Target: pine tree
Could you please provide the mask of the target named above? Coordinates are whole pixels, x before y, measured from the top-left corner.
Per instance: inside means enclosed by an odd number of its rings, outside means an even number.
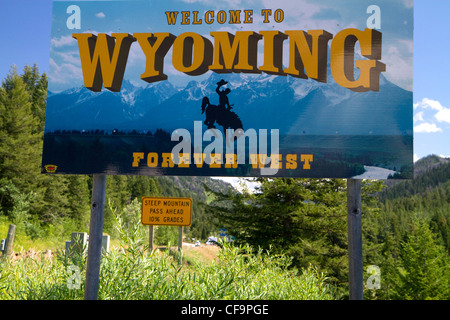
[[[30,101],[32,104],[32,112],[34,116],[38,119],[38,123],[37,132],[42,133],[44,129],[45,121],[46,100],[47,96],[48,81],[47,77],[45,73],[41,75],[39,73],[39,69],[36,64],[33,67],[25,66],[23,71],[22,78],[26,86],[26,90],[27,90],[30,96]]]
[[[47,89],[47,79],[45,74],[40,75],[37,66],[32,67],[26,66],[22,75],[19,75],[16,68],[12,68],[11,72],[2,83],[0,90],[0,173],[1,187],[10,183],[23,195],[33,194],[33,201],[30,200],[28,216],[34,224],[50,224],[59,218],[70,216],[70,203],[68,194],[69,178],[64,176],[49,176],[41,174],[41,159],[43,140],[44,119]],[[3,213],[8,215],[14,208],[14,194],[10,192],[4,192],[0,200],[0,206]],[[40,229],[40,225],[35,225],[34,228]],[[78,190],[80,194],[85,190]]]
[[[251,192],[222,194],[216,193],[217,201],[208,206],[208,210],[216,217],[222,227],[226,228],[229,234],[235,237],[238,243],[247,243],[256,248],[270,249],[274,252],[285,253],[293,258],[293,266],[300,268],[308,267],[311,263],[321,268],[332,279],[336,281],[346,281],[346,254],[347,250],[346,233],[346,193],[345,180],[331,179],[304,179],[282,178],[271,179],[259,178],[260,186],[255,194]]]
[[[81,230],[88,230],[89,225],[90,221],[90,207],[91,193],[89,188],[91,177],[84,175],[78,175],[74,176],[69,176],[65,178],[68,180],[67,189],[68,208],[67,217],[73,220],[76,226]]]
[[[414,232],[409,235],[406,241],[402,244],[401,251],[401,255],[402,269],[400,273],[400,284],[397,289],[397,298],[402,299],[422,300],[429,299],[437,299],[448,300],[450,297],[450,272],[448,268],[449,260],[447,255],[443,246],[438,243],[427,224],[422,221],[414,223]]]
[[[8,179],[13,182],[15,186],[25,193],[30,192],[36,180],[40,173],[40,151],[37,147],[41,138],[36,132],[39,125],[38,119],[33,115],[31,99],[24,82],[14,68],[3,82],[0,92],[0,176]]]

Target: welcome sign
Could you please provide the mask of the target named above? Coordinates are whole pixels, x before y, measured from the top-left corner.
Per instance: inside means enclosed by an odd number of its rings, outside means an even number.
[[[42,165],[42,172],[56,174],[104,174],[313,177],[334,178],[412,178],[413,137],[412,126],[413,1],[368,1],[352,0],[330,1],[248,1],[170,0],[166,1],[54,1],[49,73],[49,85]]]

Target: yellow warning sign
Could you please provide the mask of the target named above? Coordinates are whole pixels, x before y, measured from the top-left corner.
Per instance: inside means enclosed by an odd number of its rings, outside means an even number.
[[[142,211],[141,220],[143,225],[159,225],[182,226],[191,226],[192,198],[176,198],[146,197],[142,197]]]

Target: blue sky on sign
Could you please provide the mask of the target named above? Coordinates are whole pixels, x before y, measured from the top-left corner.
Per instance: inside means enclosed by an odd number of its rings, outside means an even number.
[[[261,15],[256,13],[258,8],[266,8],[277,9],[274,5],[285,8],[287,13],[284,23],[294,28],[307,30],[321,28],[333,33],[348,27],[364,28],[368,16],[365,11],[370,4],[379,4],[383,9],[381,13],[383,34],[396,33],[397,41],[384,45],[382,61],[390,66],[391,74],[386,76],[395,83],[410,90],[414,89],[414,152],[417,158],[432,154],[450,156],[450,83],[449,79],[450,63],[448,52],[450,41],[446,36],[450,28],[450,20],[447,16],[450,8],[450,0],[414,0],[414,45],[408,39],[407,28],[401,27],[411,22],[408,17],[398,13],[398,8],[412,7],[413,0],[398,0],[372,1],[350,0],[344,1],[348,5],[333,9],[334,0],[321,0],[320,5],[313,1],[301,0],[279,0],[275,2],[268,0],[231,0],[227,1],[205,0],[181,0],[177,1],[146,1],[154,6],[151,11],[142,11],[131,26],[120,21],[120,13],[109,7],[93,7],[87,19],[83,20],[84,28],[81,32],[94,30],[100,26],[106,29],[99,32],[155,32],[151,28],[162,12],[169,10],[181,10],[183,5],[195,5],[199,11],[224,9],[255,8],[254,21],[252,25],[256,31],[271,28],[277,29],[276,23],[263,24]],[[66,55],[59,58],[68,62],[64,72],[54,73],[55,77],[49,81],[75,83],[82,80],[80,70],[75,62],[69,63],[71,58],[75,60],[77,47],[70,44],[71,38],[64,28],[52,30],[52,0],[1,0],[0,26],[3,31],[0,40],[0,79],[4,79],[9,72],[12,65],[16,65],[20,74],[24,66],[37,64],[41,72],[49,73],[49,69],[61,66],[50,59],[50,49],[66,46],[60,53]],[[132,50],[130,54],[127,72],[133,72],[133,62],[142,69],[144,58]],[[161,30],[177,33],[180,28],[179,22],[169,30],[166,21],[161,21]],[[192,28],[198,27],[198,33],[208,33],[208,25],[190,26]],[[240,26],[224,25],[221,29],[233,31]],[[298,18],[296,25],[291,19],[291,15]],[[164,69],[170,77],[174,70]],[[411,82],[411,71],[414,70],[414,78]],[[355,12],[361,12],[360,17],[355,17]],[[346,25],[340,25],[338,21],[345,21]],[[79,1],[71,1],[75,4]]]

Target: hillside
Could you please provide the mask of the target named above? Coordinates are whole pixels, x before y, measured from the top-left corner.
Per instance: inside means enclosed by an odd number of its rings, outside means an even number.
[[[433,234],[436,243],[443,246],[448,253],[450,253],[450,159],[444,158],[434,155],[430,155],[416,162],[415,167],[415,178],[412,180],[406,180],[398,182],[385,188],[379,197],[380,214],[374,220],[379,231],[378,238],[379,243],[386,241],[392,235],[394,243],[398,243],[398,247],[401,247],[401,243],[417,231],[417,223],[425,224]]]
[[[232,185],[228,183],[221,180],[213,179],[209,177],[191,176],[164,176],[156,178],[159,182],[161,189],[161,194],[165,196],[178,197],[192,197],[199,200],[204,202],[207,200],[207,196],[205,192],[205,185],[212,189],[216,191],[222,192],[226,192],[230,188],[232,188]]]
[[[423,158],[417,161],[415,164],[414,170],[415,176],[418,176],[441,165],[450,163],[450,158],[442,157],[435,155],[430,155],[428,156]]]
[[[414,195],[423,195],[425,191],[441,187],[444,184],[450,180],[450,159],[448,158],[440,157],[436,155],[430,155],[417,161],[414,165],[414,179],[401,181],[397,180],[392,180],[386,181],[387,188],[382,193],[379,198],[382,200],[393,199],[402,197],[406,197]]]

